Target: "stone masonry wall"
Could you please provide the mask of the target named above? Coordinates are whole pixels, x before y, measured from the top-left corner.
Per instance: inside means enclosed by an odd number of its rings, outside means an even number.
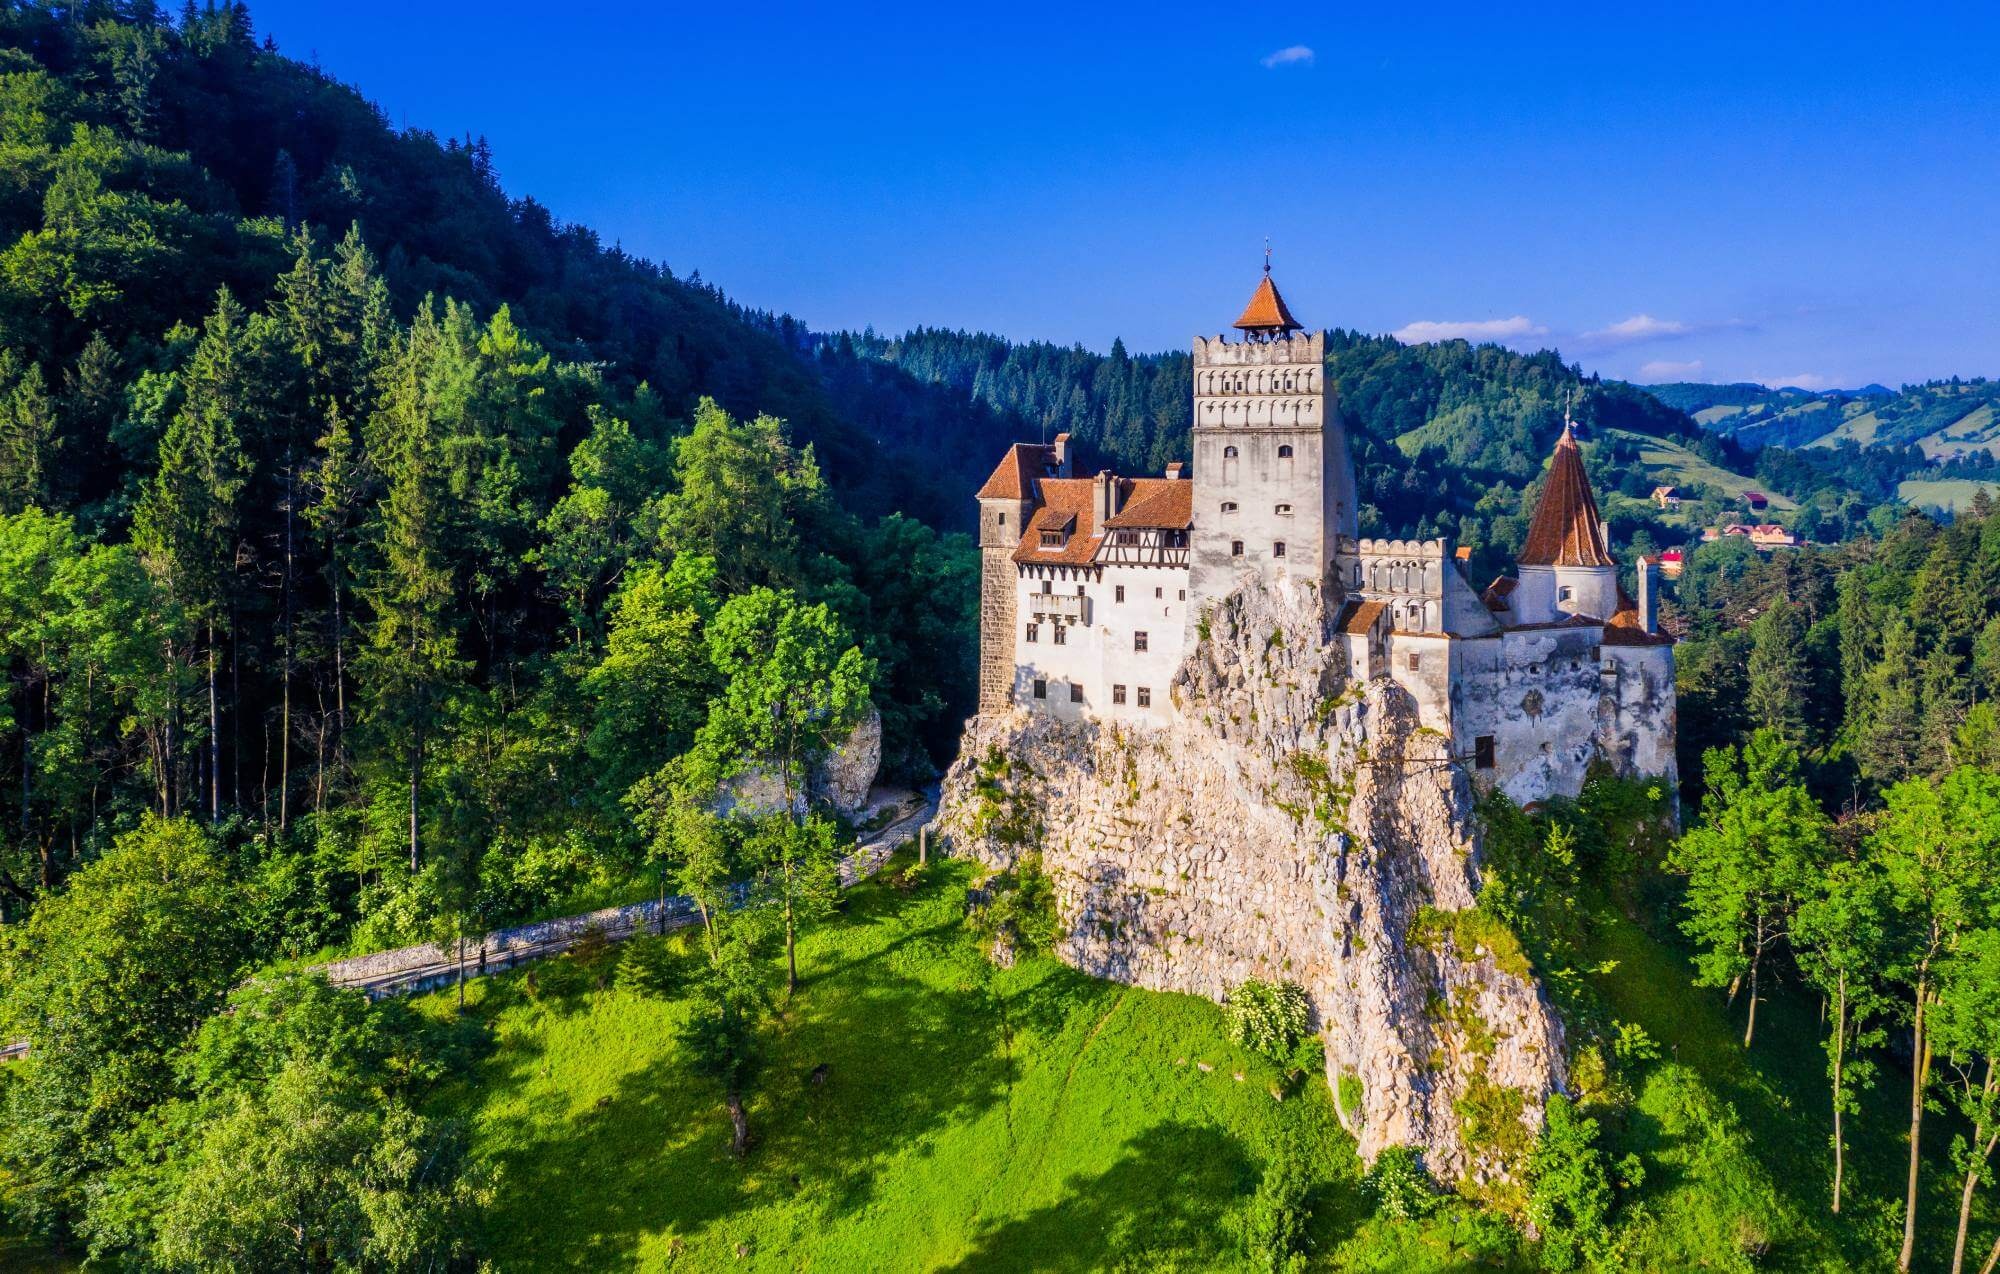
[[[1250,582],[1210,609],[1173,687],[1180,718],[1165,730],[1069,722],[1010,709],[974,717],[943,789],[939,825],[952,849],[1003,866],[1020,850],[991,836],[988,806],[1002,799],[1031,814],[1067,927],[1058,954],[1085,971],[1144,987],[1220,997],[1249,977],[1296,981],[1307,989],[1326,1045],[1327,1078],[1366,1157],[1393,1143],[1419,1146],[1440,1178],[1503,1176],[1539,1119],[1543,1098],[1563,1082],[1563,1030],[1536,985],[1477,946],[1461,950],[1451,916],[1474,906],[1478,872],[1469,787],[1441,735],[1420,727],[1406,693],[1388,681],[1351,685],[1342,643],[1326,641],[1328,617],[1312,590],[1280,583],[1275,592]],[[1518,1127],[1469,1127],[1460,1102]]]

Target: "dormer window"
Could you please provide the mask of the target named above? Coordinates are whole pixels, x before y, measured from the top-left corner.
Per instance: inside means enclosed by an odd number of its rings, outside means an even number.
[[[1040,539],[1042,548],[1061,548],[1067,538],[1064,532],[1057,530],[1043,530]]]

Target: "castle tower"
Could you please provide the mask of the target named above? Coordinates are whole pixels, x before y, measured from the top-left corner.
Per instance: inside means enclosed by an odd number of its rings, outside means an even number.
[[[1357,535],[1353,470],[1346,435],[1327,399],[1323,333],[1303,334],[1272,281],[1267,257],[1265,273],[1236,326],[1243,339],[1196,338],[1193,345],[1194,404],[1193,441],[1195,515],[1191,549],[1191,586],[1197,599],[1226,595],[1246,570],[1270,580],[1285,576],[1325,585],[1341,539]]]
[[[1003,711],[1012,701],[1016,664],[1014,642],[1018,626],[1015,551],[1030,518],[1042,499],[1039,485],[1043,479],[1070,477],[1069,434],[1063,433],[1049,445],[1015,444],[976,495],[980,508],[978,540],[981,553],[981,584],[979,712]]]
[[[1519,561],[1519,584],[1513,604],[1518,623],[1545,622],[1576,616],[1609,620],[1620,608],[1616,565],[1570,422],[1565,420]]]

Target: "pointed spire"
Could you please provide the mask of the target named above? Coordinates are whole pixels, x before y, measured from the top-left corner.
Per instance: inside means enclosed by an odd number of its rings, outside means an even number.
[[[1303,327],[1291,314],[1270,276],[1270,249],[1267,241],[1264,274],[1244,311],[1232,326],[1245,332],[1269,337],[1299,330]]]
[[[1570,566],[1611,567],[1616,565],[1608,550],[1606,533],[1591,489],[1566,404],[1564,429],[1556,444],[1549,472],[1534,512],[1525,545],[1518,562],[1524,566]]]

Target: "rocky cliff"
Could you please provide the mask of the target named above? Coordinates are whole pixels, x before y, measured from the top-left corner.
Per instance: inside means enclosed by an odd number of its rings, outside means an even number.
[[[1164,731],[1072,722],[1010,709],[974,717],[943,788],[939,827],[952,850],[1001,866],[1038,849],[1056,886],[1066,932],[1057,953],[1084,971],[1145,987],[1221,997],[1247,978],[1296,981],[1308,991],[1325,1041],[1328,1081],[1365,1157],[1395,1143],[1420,1147],[1437,1177],[1485,1182],[1508,1176],[1533,1136],[1544,1097],[1563,1080],[1563,1032],[1511,937],[1474,909],[1479,875],[1471,789],[1440,736],[1417,726],[1414,707],[1385,679],[1355,685],[1319,600],[1247,584],[1206,614],[1172,688],[1180,721]]]

